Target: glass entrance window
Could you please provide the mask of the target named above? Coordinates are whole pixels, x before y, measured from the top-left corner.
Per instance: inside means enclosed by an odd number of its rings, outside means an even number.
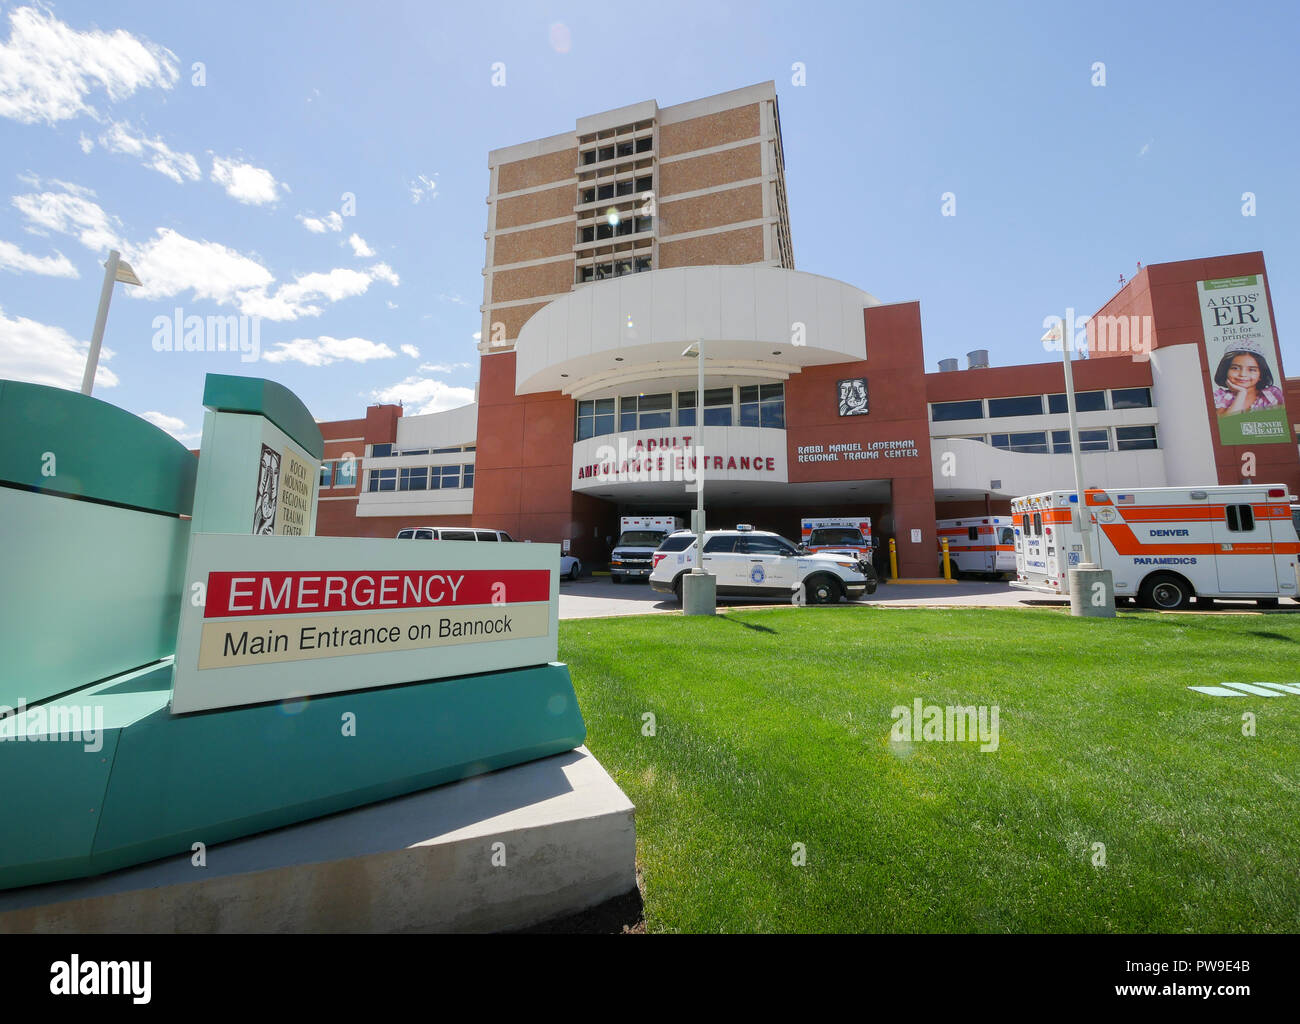
[[[613,433],[615,428],[615,400],[611,398],[586,401],[579,401],[578,406],[577,429],[577,440]]]
[[[784,385],[774,384],[743,386],[739,388],[739,426],[784,428]]]
[[[1080,451],[1085,453],[1090,452],[1109,451],[1109,435],[1106,429],[1079,430],[1080,446]],[[1054,430],[1052,433],[1053,453],[1070,453],[1070,436],[1068,430]]]

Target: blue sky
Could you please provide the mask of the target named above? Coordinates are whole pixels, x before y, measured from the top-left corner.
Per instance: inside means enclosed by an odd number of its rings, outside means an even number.
[[[1290,374],[1300,374],[1300,348],[1290,330],[1300,319],[1300,105],[1294,51],[1300,19],[1295,5],[1127,4],[1000,4],[668,3],[655,5],[358,3],[0,3],[0,374],[78,387],[108,247],[119,245],[146,285],[116,290],[96,394],[198,443],[203,374],[214,371],[264,375],[288,385],[322,420],[360,415],[369,401],[403,399],[410,411],[463,404],[476,377],[489,149],[572,129],[575,117],[654,97],[664,106],[771,79],[780,97],[796,266],[862,287],[884,301],[921,300],[927,363],[987,347],[995,365],[1044,360],[1042,320],[1067,308],[1091,314],[1142,264],[1262,249],[1268,262],[1279,339]],[[155,352],[153,318],[258,313],[263,361],[247,364],[229,352]],[[956,217],[941,216],[942,193],[956,194]],[[506,64],[506,86],[491,85],[493,62]],[[1242,193],[1255,193],[1256,215],[1242,216]],[[1092,85],[1095,61],[1105,62],[1105,86]],[[803,63],[806,85],[792,84],[793,63]]]

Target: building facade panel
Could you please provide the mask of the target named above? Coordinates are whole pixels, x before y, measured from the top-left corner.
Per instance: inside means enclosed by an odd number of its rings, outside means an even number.
[[[497,265],[520,263],[541,258],[570,254],[573,246],[574,228],[572,222],[499,235],[494,239],[494,254]]]
[[[664,197],[756,178],[763,174],[761,145],[756,144],[743,146],[662,164],[659,169],[659,196]]]
[[[568,184],[559,187],[517,196],[510,196],[496,200],[496,229],[500,231],[574,215],[574,185]]]
[[[729,224],[761,219],[764,215],[763,187],[760,183],[675,201],[664,200],[659,205],[661,235],[668,236],[707,229]]]
[[[765,235],[762,227],[754,226],[735,230],[698,236],[692,238],[662,243],[659,248],[659,267],[664,268],[709,265],[739,265],[762,262],[765,258]]]
[[[685,153],[757,137],[761,132],[760,108],[757,103],[742,106],[662,126],[660,130],[659,151],[661,157],[671,157]]]
[[[506,193],[546,183],[566,180],[573,177],[578,158],[576,147],[498,165],[498,193]]]
[[[492,284],[492,299],[494,303],[554,294],[569,290],[572,284],[573,266],[571,257],[555,261],[527,267],[504,270],[499,269],[494,272]]]

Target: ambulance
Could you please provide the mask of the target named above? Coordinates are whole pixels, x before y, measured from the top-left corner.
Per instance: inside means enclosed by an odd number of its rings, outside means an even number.
[[[999,575],[1017,572],[1015,541],[1012,518],[1008,516],[984,516],[941,520],[937,522],[937,534],[939,541],[947,538],[951,569],[955,573]],[[942,549],[939,562],[942,567]]]
[[[1083,510],[1091,524],[1094,557],[1100,566],[1113,572],[1116,600],[1135,599],[1145,606],[1165,610],[1185,608],[1194,597],[1207,603],[1215,598],[1253,599],[1262,607],[1275,607],[1280,597],[1296,598],[1300,591],[1300,537],[1290,504],[1296,500],[1280,485],[1244,484],[1198,488],[1086,489]],[[1054,491],[1015,499],[1012,503],[1016,552],[1016,587],[1063,596],[1069,595],[1068,569],[1082,561],[1083,543],[1070,515],[1078,500],[1073,491]]]
[[[864,516],[851,517],[801,518],[801,545],[811,552],[823,552],[851,554],[868,562],[872,560],[871,518]]]
[[[660,516],[624,516],[620,518],[620,535],[611,554],[609,567],[611,582],[617,584],[626,579],[649,579],[653,565],[653,553],[669,534],[682,528],[682,518],[660,514]]]

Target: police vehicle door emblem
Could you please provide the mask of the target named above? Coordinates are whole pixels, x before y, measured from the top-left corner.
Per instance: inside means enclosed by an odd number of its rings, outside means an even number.
[[[753,583],[760,584],[764,582],[765,578],[765,571],[763,565],[757,564],[751,569],[750,577]]]

